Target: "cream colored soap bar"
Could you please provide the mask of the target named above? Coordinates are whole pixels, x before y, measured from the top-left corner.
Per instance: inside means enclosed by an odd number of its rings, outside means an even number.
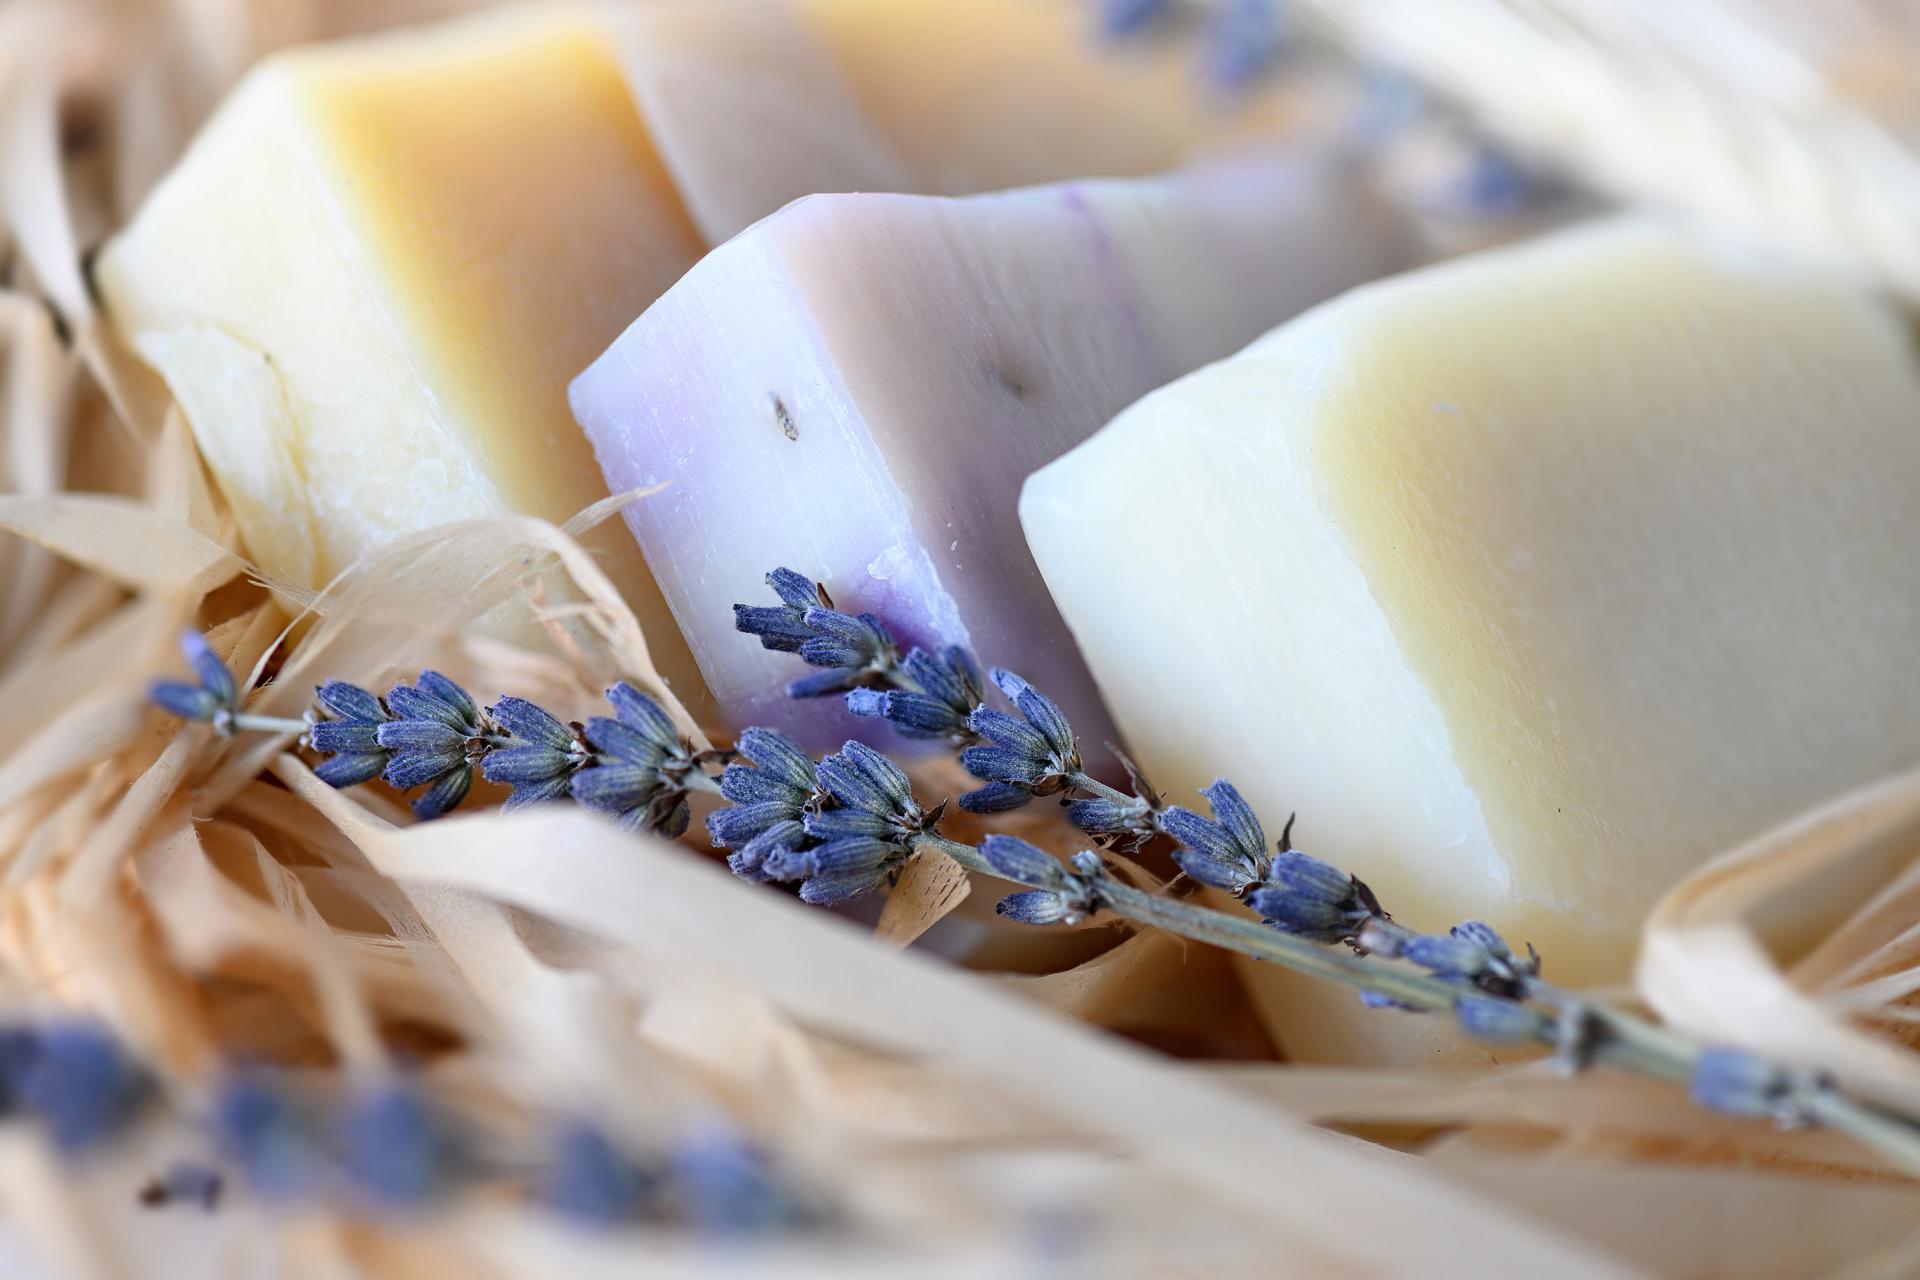
[[[965,194],[1078,177],[1131,177],[1160,172],[1224,144],[1273,133],[1295,121],[1300,96],[1278,80],[1257,92],[1228,99],[1209,91],[1195,74],[1190,47],[1182,41],[1104,44],[1095,36],[1087,5],[1074,0],[790,0],[801,24],[833,58],[866,119],[915,175],[915,189],[936,194]]]
[[[1662,890],[1706,858],[1842,789],[1920,762],[1920,375],[1903,317],[1855,289],[1630,220],[1450,263],[1359,289],[1276,330],[1240,354],[1157,391],[1026,484],[1020,509],[1032,551],[1132,749],[1155,783],[1186,804],[1216,774],[1230,775],[1275,830],[1296,809],[1300,846],[1362,875],[1401,921],[1432,930],[1475,917],[1542,948],[1550,977],[1576,984],[1627,978],[1641,917]],[[1418,1059],[1447,1038],[1443,1028],[1261,969],[1249,971],[1289,1052],[1315,1059]]]
[[[441,522],[515,511],[563,522],[607,491],[566,404],[566,382],[703,251],[642,125],[605,31],[587,12],[543,7],[277,55],[251,73],[101,261],[99,277],[112,313],[139,353],[165,376],[239,520],[250,551],[270,574],[318,586],[367,550],[398,535]],[[684,698],[699,689],[696,674],[638,554],[624,538],[604,538],[598,548],[641,618],[664,672]]]

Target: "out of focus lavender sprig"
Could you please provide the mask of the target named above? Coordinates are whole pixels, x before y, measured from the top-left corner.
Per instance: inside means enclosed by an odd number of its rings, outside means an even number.
[[[559,1115],[527,1132],[500,1132],[487,1114],[458,1108],[429,1092],[417,1078],[398,1073],[357,1082],[269,1068],[237,1069],[218,1082],[205,1108],[172,1101],[156,1079],[107,1029],[87,1018],[63,1017],[0,1024],[0,1121],[30,1122],[65,1158],[82,1160],[122,1142],[147,1117],[166,1110],[205,1134],[215,1159],[176,1161],[150,1181],[140,1199],[152,1208],[183,1201],[214,1211],[230,1178],[270,1203],[327,1203],[350,1213],[385,1215],[418,1211],[473,1187],[510,1186],[563,1217],[600,1227],[642,1224],[733,1236],[799,1229],[827,1221],[829,1208],[816,1196],[802,1192],[780,1164],[733,1127],[710,1119],[688,1127],[675,1142],[656,1150],[630,1147],[584,1116]]]
[[[1237,914],[1135,886],[1110,872],[1101,851],[1084,848],[1063,864],[1051,854],[1009,835],[989,835],[977,848],[939,833],[943,806],[923,807],[902,771],[859,742],[817,762],[810,786],[800,747],[763,729],[747,731],[779,740],[778,824],[752,824],[751,870],[742,870],[730,809],[708,821],[716,843],[734,848],[735,869],[758,879],[798,880],[803,899],[834,903],[889,882],[914,857],[937,850],[969,870],[1024,886],[999,903],[1000,914],[1031,925],[1074,924],[1102,915],[1165,930],[1352,987],[1372,1007],[1449,1015],[1464,1033],[1483,1042],[1547,1045],[1568,1072],[1603,1064],[1689,1085],[1701,1105],[1738,1114],[1770,1116],[1782,1124],[1822,1123],[1845,1131],[1920,1169],[1920,1118],[1894,1114],[1848,1096],[1830,1079],[1781,1067],[1742,1049],[1706,1046],[1635,1016],[1557,988],[1541,980],[1541,956],[1529,945],[1519,954],[1488,924],[1468,920],[1441,934],[1423,934],[1395,921],[1360,878],[1292,847],[1293,817],[1272,845],[1257,814],[1228,780],[1218,779],[1204,790],[1210,814],[1164,805],[1129,763],[1136,794],[1120,793],[1085,775],[1072,728],[1057,705],[1017,675],[995,669],[993,679],[1015,713],[977,705],[966,716],[974,741],[955,738],[964,766],[988,785],[961,797],[961,806],[982,813],[1005,811],[1046,795],[1066,798],[1069,817],[1085,832],[1139,842],[1164,834],[1177,842],[1174,859],[1190,879],[1238,898],[1251,914]],[[857,830],[861,842],[853,876],[833,843]],[[872,715],[871,704],[849,694],[849,711]],[[809,581],[782,569],[768,580]],[[879,619],[864,619],[878,635],[886,632]]]

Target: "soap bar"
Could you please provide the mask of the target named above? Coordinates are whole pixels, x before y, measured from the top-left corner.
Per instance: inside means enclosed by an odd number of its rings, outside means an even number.
[[[789,0],[650,0],[608,12],[633,95],[674,183],[707,244],[718,244],[793,199],[820,191],[915,191],[927,186],[907,157],[858,102],[843,68]],[[854,22],[899,8],[896,0],[858,0],[844,15]],[[940,50],[924,47],[883,51],[908,58],[907,74],[940,57]],[[1054,154],[1050,176],[1063,176],[1073,162],[1067,155]]]
[[[676,187],[708,245],[719,243],[791,200],[816,192],[897,191],[960,195],[1083,176],[1143,176],[1172,169],[1202,154],[1266,139],[1301,125],[1308,95],[1277,81],[1250,93],[1222,99],[1196,81],[1188,52],[1172,44],[1102,45],[1079,4],[1022,0],[649,0],[606,10],[634,96]]]
[[[99,263],[99,280],[111,312],[138,352],[168,380],[260,566],[299,585],[316,586],[391,537],[445,521],[522,511],[561,523],[608,492],[566,405],[566,382],[704,251],[636,111],[607,33],[587,11],[540,7],[275,55],[248,75]],[[592,544],[640,617],[663,673],[685,700],[697,701],[697,676],[641,559],[623,535]]]
[[[861,112],[914,174],[914,190],[940,194],[967,194],[1076,177],[1136,177],[1167,171],[1206,152],[1296,127],[1311,97],[1277,78],[1250,93],[1227,96],[1210,91],[1195,71],[1190,43],[1178,40],[1116,43],[1099,39],[1086,4],[1065,0],[790,0],[801,24],[840,69]]]
[[[1845,788],[1920,762],[1920,567],[1920,374],[1902,317],[1862,291],[1649,221],[1627,219],[1432,267],[1354,291],[1279,328],[1238,355],[1157,391],[1026,483],[1019,508],[1033,553],[1147,776],[1182,804],[1217,775],[1230,776],[1275,831],[1296,810],[1298,846],[1362,876],[1402,923],[1434,932],[1471,917],[1542,949],[1548,978],[1579,985],[1627,978],[1642,917],[1660,892],[1707,858]],[[1252,965],[1247,971],[1288,1054],[1318,1060],[1424,1060],[1449,1038],[1442,1021],[1364,1009],[1351,996]]]
[[[983,660],[1019,670],[1065,704],[1094,745],[1109,733],[1097,697],[1022,542],[1015,506],[1020,481],[1152,387],[1234,349],[1279,319],[1396,264],[1403,250],[1395,221],[1337,167],[1279,158],[1208,167],[1166,179],[1057,185],[962,199],[888,195],[816,196],[789,206],[708,255],[573,384],[572,401],[613,487],[669,486],[625,513],[713,690],[732,722],[778,725],[817,745],[843,742],[853,725],[836,702],[792,704],[781,691],[804,668],[731,631],[732,603],[772,601],[763,575],[784,564],[821,577],[841,605],[881,614],[905,644],[966,643]]]

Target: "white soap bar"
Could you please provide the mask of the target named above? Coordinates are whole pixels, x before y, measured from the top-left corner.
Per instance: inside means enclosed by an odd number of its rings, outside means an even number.
[[[1706,245],[1651,222],[1625,220],[1430,268],[1355,291],[1284,326],[1240,354],[1157,392],[1027,483],[1020,508],[1033,552],[1130,744],[1154,783],[1185,804],[1216,775],[1229,775],[1275,829],[1296,809],[1300,847],[1360,874],[1404,923],[1432,930],[1477,917],[1544,951],[1548,976],[1573,984],[1626,978],[1643,914],[1661,891],[1704,859],[1840,790],[1920,761],[1920,379],[1905,318],[1853,287]],[[1251,971],[1288,1051],[1317,1059],[1418,1058],[1446,1037],[1438,1022],[1379,1012],[1267,969]]]
[[[906,645],[967,644],[984,660],[1018,669],[1068,706],[1095,745],[1108,733],[1095,693],[1023,544],[1014,507],[1020,481],[1147,390],[1231,350],[1282,317],[1395,265],[1403,252],[1395,222],[1340,170],[1308,162],[1251,160],[1170,179],[1060,185],[964,199],[876,195],[818,196],[792,205],[711,253],[573,384],[572,401],[614,489],[667,484],[667,490],[628,509],[627,517],[714,693],[733,724],[777,724],[818,745],[842,742],[853,726],[837,702],[793,704],[782,690],[803,669],[732,631],[733,603],[772,603],[763,575],[782,564],[822,577],[842,606],[880,613]]]

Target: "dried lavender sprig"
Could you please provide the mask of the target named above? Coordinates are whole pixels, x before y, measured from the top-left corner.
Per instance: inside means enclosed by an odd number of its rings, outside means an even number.
[[[1083,830],[1172,835],[1181,845],[1175,857],[1190,877],[1242,897],[1261,922],[1133,888],[1108,875],[1097,851],[1081,851],[1066,868],[1036,848],[1005,836],[989,836],[979,850],[938,834],[939,810],[913,824],[873,822],[873,844],[862,872],[866,889],[890,881],[912,855],[937,848],[969,870],[1030,886],[1002,900],[1000,913],[1029,924],[1070,923],[1103,911],[1359,989],[1370,1005],[1449,1014],[1475,1039],[1549,1044],[1569,1071],[1601,1063],[1693,1086],[1704,1103],[1725,1102],[1726,1090],[1702,1086],[1701,1074],[1736,1051],[1709,1049],[1665,1028],[1552,987],[1539,979],[1540,958],[1529,945],[1524,961],[1488,925],[1467,921],[1443,937],[1422,935],[1393,922],[1364,881],[1291,847],[1292,817],[1271,852],[1257,816],[1230,783],[1220,778],[1204,791],[1213,816],[1161,805],[1131,767],[1138,791],[1133,798],[1095,783],[1078,802]],[[969,724],[987,743],[962,749],[962,762],[989,786],[962,797],[962,807],[986,813],[1079,788],[1084,777],[1072,728],[1056,705],[1015,674],[995,669],[993,679],[1019,712],[1019,719],[981,706],[969,715]],[[1776,1119],[1830,1123],[1920,1169],[1920,1120],[1887,1113],[1843,1095],[1829,1080],[1793,1074],[1747,1054],[1766,1085]],[[761,850],[756,878],[801,879],[803,898],[825,869],[808,838]],[[921,814],[897,769],[899,787],[885,802],[898,812]],[[845,823],[831,810],[800,825],[809,838],[820,825]],[[795,803],[806,792],[801,766],[789,758]],[[728,821],[723,810],[709,824],[720,844]],[[874,752],[850,742],[843,755]],[[831,755],[819,768],[838,770]]]
[[[1484,1041],[1540,1044],[1554,1049],[1563,1068],[1571,1072],[1602,1065],[1689,1087],[1700,1105],[1728,1113],[1768,1117],[1784,1126],[1823,1125],[1851,1135],[1912,1169],[1920,1170],[1920,1120],[1890,1112],[1845,1094],[1830,1077],[1789,1070],[1745,1050],[1703,1044],[1625,1012],[1559,992],[1544,1010],[1517,999],[1465,993],[1455,980],[1422,974],[1364,955],[1314,943],[1245,918],[1135,888],[1108,874],[1095,851],[1082,851],[1067,870],[1042,853],[1063,877],[1049,887],[1013,895],[1003,903],[1003,913],[1033,924],[1068,922],[1102,912],[1347,986],[1398,1008],[1451,1015],[1468,1036]],[[1019,883],[1033,883],[1009,865],[1010,854],[994,858],[974,847],[931,833],[915,839],[916,850],[937,849],[973,872]],[[1529,998],[1546,999],[1546,989],[1529,985]]]
[[[614,715],[571,725],[522,697],[505,696],[483,710],[459,684],[435,671],[422,671],[413,685],[398,684],[383,697],[344,681],[328,680],[315,689],[316,708],[300,721],[240,711],[238,683],[201,634],[187,631],[180,642],[196,680],[156,680],[149,689],[152,702],[180,718],[210,723],[223,736],[249,731],[297,735],[298,744],[323,755],[315,774],[332,786],[344,788],[380,777],[400,790],[420,790],[411,807],[423,821],[445,815],[467,798],[475,773],[513,788],[505,807],[572,799],[630,825],[677,837],[688,824],[690,792],[720,792],[716,773],[726,754],[698,751],[683,737],[659,703],[624,681],[605,691]]]
[[[296,1084],[283,1072],[253,1071],[231,1076],[218,1090],[208,1123],[222,1157],[237,1169],[259,1195],[278,1201],[332,1200],[356,1209],[385,1213],[408,1212],[441,1201],[469,1186],[503,1182],[527,1184],[533,1198],[560,1216],[601,1227],[647,1222],[740,1236],[815,1226],[827,1219],[824,1204],[800,1191],[765,1152],[726,1125],[704,1124],[659,1152],[643,1155],[626,1148],[603,1128],[583,1116],[559,1116],[533,1135],[531,1150],[520,1140],[503,1146],[484,1120],[449,1109],[405,1076],[383,1077],[348,1089],[318,1090]]]

